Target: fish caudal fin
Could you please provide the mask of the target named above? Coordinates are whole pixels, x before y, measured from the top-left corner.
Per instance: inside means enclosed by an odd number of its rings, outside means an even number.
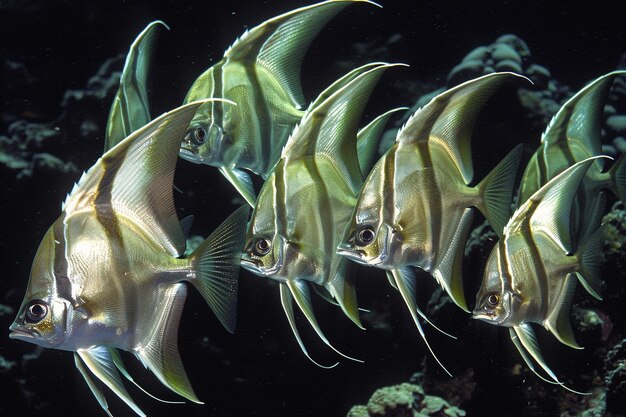
[[[612,183],[612,187],[615,193],[622,202],[626,205],[626,152],[623,152],[621,156],[618,159],[613,165],[609,171]]]
[[[515,180],[523,149],[523,145],[518,145],[481,181],[477,187],[479,190],[481,197],[478,207],[485,216],[492,227],[498,236],[502,236],[503,230],[511,215],[511,206]]]
[[[586,241],[580,242],[580,246],[578,252],[579,266],[579,270],[576,274],[580,283],[590,295],[599,300],[603,298],[599,295],[601,284],[601,279],[602,251],[605,239],[604,234],[605,226],[601,226],[594,231]]]
[[[565,278],[565,283],[555,302],[551,312],[545,320],[544,325],[561,343],[576,349],[582,349],[582,347],[576,342],[570,320],[571,307],[575,291],[577,278],[574,274],[568,274]]]
[[[97,346],[89,349],[79,349],[75,354],[75,365],[82,375],[94,395],[103,409],[111,416],[106,400],[99,388],[93,381],[84,367],[83,362],[93,374],[108,387],[134,411],[139,416],[145,417],[147,415],[134,403],[123,384],[121,377],[111,355],[110,347],[102,346]]]
[[[168,288],[161,290],[158,296],[161,301],[162,308],[156,311],[153,318],[154,324],[149,330],[137,334],[138,344],[132,350],[135,355],[147,368],[151,370],[162,383],[173,391],[193,402],[202,404],[193,391],[183,366],[178,350],[178,331],[179,323],[187,293],[186,286],[182,283],[178,283]]]
[[[249,206],[242,206],[228,217],[191,255],[192,262],[196,271],[196,278],[190,281],[202,295],[205,300],[222,324],[229,332],[233,333],[235,328],[239,270],[241,253],[243,249],[249,210]]]

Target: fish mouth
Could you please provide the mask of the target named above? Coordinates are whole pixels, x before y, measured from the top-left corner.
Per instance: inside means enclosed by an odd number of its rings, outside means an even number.
[[[179,156],[183,159],[193,163],[200,164],[204,161],[200,158],[197,154],[190,150],[183,147],[180,148]]]
[[[19,325],[14,323],[9,328],[10,332],[9,337],[10,339],[27,340],[31,340],[35,338],[36,332],[30,330],[26,330]]]
[[[339,244],[336,251],[338,255],[344,256],[358,263],[367,264],[367,263],[364,259],[365,251],[361,250],[355,248],[349,244]]]
[[[485,308],[478,308],[472,311],[472,318],[475,319],[491,323],[493,323],[497,322],[496,318],[496,314],[492,311],[484,309]]]

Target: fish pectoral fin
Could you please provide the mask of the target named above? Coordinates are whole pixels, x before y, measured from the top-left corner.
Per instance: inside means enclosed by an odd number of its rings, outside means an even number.
[[[243,170],[221,166],[218,169],[224,176],[235,188],[251,207],[255,206],[257,197],[252,180],[249,174]]]
[[[196,272],[196,278],[190,281],[201,294],[209,306],[225,328],[231,333],[235,331],[238,287],[238,280],[242,247],[243,249],[249,210],[249,206],[242,206],[230,215],[191,255],[193,265]]]
[[[481,197],[477,206],[485,216],[497,235],[501,237],[505,226],[509,220],[511,213],[511,206],[516,176],[523,150],[523,145],[519,144],[477,185]]]
[[[473,212],[471,208],[466,208],[463,212],[457,227],[452,237],[449,247],[432,272],[439,283],[457,306],[469,313],[465,297],[462,272],[462,268],[464,252],[473,218]]]
[[[562,343],[573,348],[582,349],[582,347],[576,342],[571,324],[570,316],[571,308],[575,291],[577,279],[576,277],[577,273],[570,273],[565,277],[565,281],[558,297],[551,308],[552,310],[547,317],[544,323],[545,327]]]
[[[295,320],[293,309],[293,298],[289,288],[286,283],[279,283],[280,292],[281,304],[283,308],[288,319],[289,324],[296,339],[298,344],[305,355],[309,360],[319,367],[326,369],[331,369],[338,365],[338,362],[332,365],[328,366],[322,365],[312,359],[307,350],[299,334]]]
[[[161,21],[153,21],[140,33],[132,44],[126,59],[119,86],[111,107],[106,128],[104,153],[109,150],[133,132],[147,124],[151,120],[146,83],[154,44],[159,27],[170,28]]]
[[[79,360],[81,360],[94,375],[107,386],[134,411],[140,416],[144,417],[147,415],[134,403],[123,384],[121,377],[115,364],[111,356],[110,348],[103,346],[98,346],[88,349],[78,349],[75,355],[75,362],[77,367],[81,373],[100,404],[106,412],[110,415],[106,401],[102,393],[93,382]]]
[[[336,349],[329,341],[321,329],[315,317],[313,310],[308,283],[302,280],[294,279],[296,280],[288,280],[286,284],[293,298],[298,306],[322,341],[333,350],[340,355],[348,359],[358,362],[363,362],[363,361],[349,356]]]
[[[353,273],[351,273],[352,262],[345,258],[340,259],[338,268],[333,279],[326,284],[331,294],[337,301],[344,314],[361,329],[365,330],[359,318],[359,312],[354,282],[355,278]]]
[[[525,362],[531,371],[541,379],[546,382],[559,385],[565,389],[580,395],[589,395],[592,393],[585,393],[576,391],[566,386],[563,382],[559,381],[555,374],[548,366],[542,356],[540,351],[534,331],[528,322],[520,325],[509,328],[510,337]],[[547,373],[552,380],[547,379],[537,372],[534,365],[533,360]]]
[[[399,107],[388,111],[380,115],[359,131],[357,135],[357,153],[360,167],[364,178],[368,175],[373,165],[378,158],[376,157],[380,142],[386,125],[393,114],[402,111],[408,110],[408,107]]]
[[[151,370],[160,381],[171,390],[193,402],[202,404],[194,393],[185,371],[178,350],[178,328],[187,292],[185,284],[179,283],[161,291],[155,296],[159,298],[161,308],[154,311],[153,325],[137,334],[138,344],[131,350],[146,368]]]
[[[454,337],[441,330],[431,322],[419,308],[416,301],[416,272],[409,267],[404,267],[390,270],[396,284],[396,288],[398,289],[408,308],[416,326],[430,353],[443,370],[452,378],[452,375],[445,367],[438,358],[431,347],[426,337],[419,320],[418,315],[420,316],[432,326],[442,333],[454,338]]]

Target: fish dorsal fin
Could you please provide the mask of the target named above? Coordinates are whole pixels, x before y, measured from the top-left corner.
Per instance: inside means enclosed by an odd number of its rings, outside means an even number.
[[[562,343],[575,349],[583,349],[576,342],[571,324],[570,313],[576,286],[577,278],[574,273],[569,273],[566,277],[561,289],[558,294],[555,300],[552,300],[548,315],[543,325]]]
[[[173,182],[175,166],[178,158],[178,149],[191,119],[201,102],[196,102],[168,112],[132,134],[106,153],[83,175],[66,200],[63,207],[68,216],[78,212],[95,210],[99,218],[115,221],[115,216],[124,216],[136,224],[173,256],[179,256],[184,252],[185,240],[174,206],[173,191]]]
[[[108,387],[134,411],[140,416],[144,417],[146,414],[134,403],[123,384],[121,377],[115,364],[111,356],[109,348],[105,346],[97,346],[89,349],[78,349],[76,353],[81,359],[75,357],[75,364],[87,382],[92,391],[105,411],[110,415],[106,401],[99,389],[93,382],[84,368],[80,363],[80,359],[94,375]]]
[[[218,169],[235,188],[244,199],[251,207],[255,206],[257,196],[251,176],[243,170],[234,168],[230,168],[223,166],[218,167]]]
[[[178,350],[178,331],[179,323],[187,293],[186,287],[182,282],[165,289],[159,288],[154,297],[158,297],[160,308],[151,313],[151,319],[153,324],[145,329],[138,329],[137,345],[131,350],[145,366],[152,371],[161,382],[173,391],[193,402],[202,404],[195,395],[184,369]]]
[[[547,146],[558,146],[566,141],[576,161],[601,154],[601,129],[604,118],[604,104],[614,78],[620,75],[626,75],[626,71],[614,71],[598,78],[582,89],[565,103],[551,120],[542,137],[542,142]],[[598,159],[597,164],[601,167],[604,161]]]
[[[356,138],[358,131],[358,125],[364,108],[373,89],[383,72],[387,68],[400,64],[381,64],[360,74],[322,102],[307,111],[292,133],[283,150],[282,157],[288,162],[309,157],[323,157],[330,161],[350,187],[354,195],[358,193],[362,180],[362,176],[356,151]]]
[[[505,228],[505,234],[519,230],[530,215],[530,227],[533,234],[537,233],[547,236],[554,242],[561,247],[564,253],[572,253],[571,234],[571,216],[572,204],[581,183],[593,161],[602,157],[592,157],[573,165],[555,177],[543,186],[524,202],[513,215]]]
[[[384,130],[391,116],[395,113],[408,110],[408,107],[399,107],[388,111],[378,116],[367,125],[359,130],[357,137],[357,153],[360,167],[364,178],[367,176],[376,160],[377,152]]]
[[[463,83],[436,96],[427,104],[416,111],[399,131],[396,140],[398,142],[412,143],[424,141],[443,147],[449,155],[467,185],[473,180],[473,170],[470,139],[475,122],[480,111],[487,101],[500,85],[506,81],[518,78],[523,79],[527,78],[513,73],[502,72],[489,74]]]
[[[153,21],[140,33],[132,44],[127,56],[116,95],[112,103],[106,128],[104,153],[109,150],[133,132],[147,124],[151,120],[146,82],[153,49],[159,27],[169,28],[163,21]]]
[[[255,62],[265,68],[277,78],[279,82],[285,89],[296,107],[303,108],[304,101],[300,79],[300,69],[303,58],[310,44],[325,24],[343,9],[356,0],[351,1],[326,1],[297,9],[272,18],[244,33],[224,54],[225,59],[246,62]]]

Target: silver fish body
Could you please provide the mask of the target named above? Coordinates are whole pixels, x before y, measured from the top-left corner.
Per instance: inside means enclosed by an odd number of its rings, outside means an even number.
[[[601,215],[593,214],[594,224],[587,227],[588,235],[582,237],[577,248],[573,247],[571,230],[572,208],[576,193],[586,174],[595,160],[591,157],[574,165],[556,176],[524,202],[511,218],[505,229],[502,237],[489,256],[473,313],[473,317],[495,325],[509,327],[510,335],[515,345],[531,370],[544,379],[535,369],[535,362],[548,374],[552,381],[564,386],[545,362],[539,350],[531,323],[540,324],[548,330],[561,342],[571,347],[580,348],[575,340],[569,317],[576,283],[580,282],[591,295],[598,298],[598,278],[603,238],[600,226]],[[604,204],[596,206],[600,213]]]
[[[173,202],[173,178],[180,142],[189,123],[200,103],[194,103],[165,114],[134,133],[103,155],[90,170],[83,175],[65,201],[62,214],[46,233],[35,255],[25,299],[11,328],[11,337],[51,348],[75,351],[76,364],[103,408],[110,414],[104,395],[93,382],[87,369],[111,389],[139,415],[145,415],[130,397],[122,382],[120,373],[134,383],[122,364],[116,349],[132,352],[167,387],[191,401],[199,402],[187,378],[177,348],[178,325],[186,297],[185,280],[196,287],[228,330],[234,330],[239,256],[243,241],[248,208],[241,208],[232,215],[188,258],[180,258],[185,248],[185,239]]]
[[[343,236],[363,180],[361,168],[357,153],[357,132],[359,120],[370,93],[384,70],[392,65],[386,64],[369,64],[349,73],[323,93],[311,106],[290,137],[278,162],[262,188],[249,225],[242,260],[243,267],[260,276],[265,276],[280,282],[281,300],[291,326],[303,352],[309,357],[295,326],[292,304],[294,299],[321,339],[332,348],[316,321],[312,308],[309,291],[310,283],[328,293],[349,317],[361,328],[356,303],[356,296],[347,259],[337,255],[335,248]]]
[[[218,167],[252,207],[256,199],[250,176],[245,170],[250,171],[266,179],[280,157],[282,149],[294,127],[304,115],[304,101],[299,78],[301,62],[310,43],[325,24],[340,11],[352,3],[361,2],[376,4],[366,0],[331,0],[300,8],[273,18],[246,32],[226,51],[222,60],[208,69],[196,80],[187,94],[185,102],[208,98],[226,98],[237,105],[214,102],[201,107],[192,122],[181,148],[181,157],[189,161]]]

